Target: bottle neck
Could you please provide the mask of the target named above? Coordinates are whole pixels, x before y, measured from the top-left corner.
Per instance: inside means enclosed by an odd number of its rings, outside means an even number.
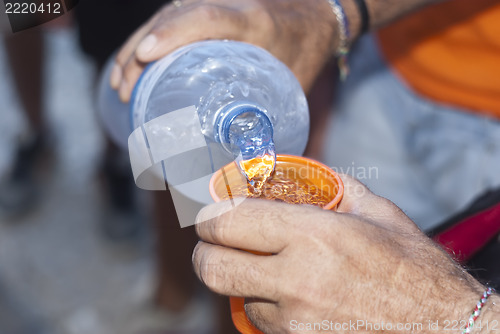
[[[222,109],[219,113],[215,131],[217,141],[221,143],[225,149],[236,157],[240,154],[244,160],[253,158],[261,154],[263,150],[272,147],[274,151],[273,134],[273,127],[271,122],[267,115],[265,109],[253,103],[247,102],[233,102]]]

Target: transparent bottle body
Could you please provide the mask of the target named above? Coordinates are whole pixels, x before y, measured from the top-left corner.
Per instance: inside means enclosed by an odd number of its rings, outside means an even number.
[[[215,40],[194,43],[181,48],[148,66],[135,87],[128,112],[116,109],[116,93],[106,84],[109,77],[105,74],[103,78],[106,82],[101,84],[99,102],[102,117],[114,139],[123,144],[127,143],[127,134],[164,115],[193,105],[197,114],[200,128],[208,149],[208,159],[201,158],[188,164],[206,171],[214,171],[234,159],[235,153],[234,143],[244,143],[236,138],[228,138],[224,135],[232,124],[224,121],[235,105],[242,104],[260,111],[269,119],[271,127],[271,140],[277,153],[301,155],[306,147],[309,130],[309,116],[306,99],[300,85],[290,70],[282,63],[266,51],[250,44],[240,42]],[[165,146],[197,140],[195,130],[187,128],[185,120],[181,118],[172,120],[167,126],[155,128],[155,135],[161,138]],[[240,131],[245,128],[244,117],[238,117]],[[126,130],[122,127],[127,121],[131,126]],[[203,172],[185,171],[197,176]],[[200,167],[204,159],[209,166]]]

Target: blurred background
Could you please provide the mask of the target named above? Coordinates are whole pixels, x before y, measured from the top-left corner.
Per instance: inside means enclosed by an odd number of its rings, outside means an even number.
[[[172,314],[160,310],[155,300],[159,283],[154,266],[154,234],[151,229],[151,194],[138,192],[129,176],[130,170],[127,156],[110,147],[101,130],[95,112],[94,97],[99,68],[110,51],[101,49],[101,54],[92,59],[83,53],[75,17],[71,13],[37,28],[13,35],[2,17],[2,42],[0,46],[0,199],[0,334],[24,334],[39,333],[68,334],[91,333],[97,334],[118,333],[172,333],[171,328],[200,327],[202,331],[182,331],[182,333],[207,333],[213,326],[211,307],[212,300],[201,293],[183,312]],[[132,26],[119,34],[127,36],[136,26]],[[123,42],[119,40],[106,48],[113,49]],[[92,19],[86,22],[87,38]],[[184,325],[176,326],[184,314]],[[90,44],[99,49],[99,41]],[[150,13],[142,13],[142,20]]]
[[[43,63],[43,105],[44,117],[49,128],[45,153],[38,171],[40,183],[35,207],[30,203],[20,210],[27,211],[13,217],[0,217],[0,334],[33,333],[124,333],[118,328],[150,298],[153,286],[151,241],[148,237],[147,224],[141,233],[127,240],[111,241],[102,232],[100,224],[108,209],[102,193],[98,173],[98,167],[105,142],[95,117],[92,97],[95,77],[95,66],[81,53],[74,25],[54,25],[44,29],[45,56]],[[17,143],[26,131],[27,122],[22,105],[16,93],[4,43],[0,47],[0,151],[0,177],[5,178],[15,164]]]

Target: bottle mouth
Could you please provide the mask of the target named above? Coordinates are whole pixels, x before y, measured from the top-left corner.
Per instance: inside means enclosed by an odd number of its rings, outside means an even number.
[[[216,123],[217,131],[215,131],[216,135],[216,140],[222,144],[225,149],[232,153],[234,150],[231,140],[231,134],[239,134],[243,136],[245,131],[252,132],[260,131],[260,129],[267,128],[267,134],[271,139],[273,136],[273,128],[264,108],[249,102],[242,101],[240,102],[234,102],[226,106],[220,111]]]

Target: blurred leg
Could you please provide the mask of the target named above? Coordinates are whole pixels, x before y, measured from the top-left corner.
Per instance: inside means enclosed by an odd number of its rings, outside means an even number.
[[[331,61],[326,65],[321,73],[316,80],[311,90],[308,95],[309,108],[310,114],[310,133],[308,143],[304,155],[318,160],[322,160],[322,154],[325,134],[327,129],[328,121],[334,98],[337,72],[336,61]]]
[[[137,188],[134,183],[128,154],[117,147],[114,143],[107,139],[106,146],[102,159],[100,171],[104,188],[103,189],[108,206],[104,212],[104,216],[99,225],[103,234],[107,241],[113,242],[118,244],[139,242],[145,230],[145,225],[136,200],[136,192]]]
[[[0,214],[3,218],[10,219],[15,218],[27,213],[31,209],[35,207],[38,201],[38,188],[34,178],[35,167],[43,150],[43,123],[42,106],[43,37],[40,29],[36,28],[14,34],[6,34],[5,39],[6,52],[12,75],[15,89],[20,101],[22,108],[26,114],[29,127],[28,132],[22,137],[17,149],[10,175],[5,178],[0,185]]]
[[[198,239],[192,226],[185,228],[180,228],[171,196],[168,191],[155,192],[155,229],[157,233],[157,268],[159,283],[157,288],[156,299],[158,306],[173,312],[180,312],[186,308],[193,299],[195,293],[201,285],[198,281],[192,268],[191,256]],[[216,301],[218,316],[217,320],[219,329],[217,332],[226,334],[237,333],[230,318],[229,301],[227,297],[216,296]]]
[[[192,269],[191,258],[192,251],[197,241],[193,226],[181,229],[178,223],[177,216],[169,191],[155,192],[155,214],[154,218],[155,228],[157,232],[157,269],[159,277],[159,284],[156,297],[159,305],[169,310],[178,312],[184,309],[191,300],[194,294],[196,279],[195,275]]]
[[[17,94],[28,119],[31,129],[36,134],[41,133],[43,125],[43,118],[42,111],[43,107],[42,98],[43,91],[42,86],[43,60],[44,56],[43,37],[41,29],[34,28],[14,34],[7,34],[5,41],[7,56],[11,70]]]

